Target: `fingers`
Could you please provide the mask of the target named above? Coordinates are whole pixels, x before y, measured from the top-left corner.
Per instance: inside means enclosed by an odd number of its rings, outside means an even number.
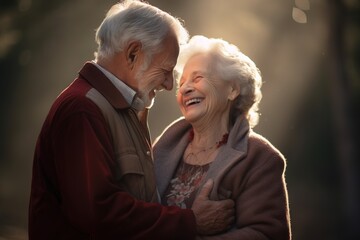
[[[230,229],[233,225],[235,221],[235,204],[233,200],[228,199],[226,200],[218,201],[219,207],[218,205],[219,212],[218,210],[219,215],[218,216],[219,225],[221,230]]]
[[[201,200],[203,201],[194,202],[192,209],[196,218],[197,230],[200,235],[209,235],[221,232],[228,229],[233,225],[235,217],[235,212],[234,203],[232,200],[212,201],[208,200]]]
[[[214,182],[213,181],[212,179],[209,179],[203,186],[198,196],[200,198],[204,199],[208,199],[208,197],[213,187]]]
[[[233,225],[235,218],[235,203],[233,200],[229,199],[219,201],[215,201],[209,200],[209,195],[212,190],[214,184],[213,180],[209,179],[203,186],[198,195],[195,199],[192,208],[196,219],[197,227],[198,234],[203,235],[209,235],[221,232],[228,229]]]
[[[235,218],[234,211],[233,211],[229,209],[223,212],[225,214],[221,217],[223,220],[225,225],[223,226],[227,227],[231,227],[233,224],[235,220]]]
[[[213,231],[220,232],[231,229],[234,225],[235,221],[235,217],[234,213],[235,212],[230,209],[226,209],[228,210],[223,211],[217,216],[216,223],[217,226],[213,227]]]
[[[227,209],[234,209],[235,203],[232,199],[228,199],[219,201],[218,202],[222,208]]]

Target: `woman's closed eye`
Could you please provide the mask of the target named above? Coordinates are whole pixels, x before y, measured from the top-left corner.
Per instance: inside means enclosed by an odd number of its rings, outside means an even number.
[[[197,82],[201,80],[202,78],[203,80],[203,76],[199,75],[198,75],[193,78],[193,82]]]

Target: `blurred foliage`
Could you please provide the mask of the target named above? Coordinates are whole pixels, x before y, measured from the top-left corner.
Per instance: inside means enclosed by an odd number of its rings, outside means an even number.
[[[16,86],[22,84],[21,73],[24,67],[30,59],[26,54],[25,50],[29,48],[29,30],[34,26],[43,20],[44,12],[50,12],[54,10],[66,1],[26,0],[15,1],[13,0],[1,0],[0,5],[0,100],[0,110],[1,114],[0,123],[0,175],[9,169],[5,167],[12,164],[12,159],[7,153],[10,147],[9,140],[12,133],[10,131],[13,120],[10,116],[10,111],[14,108],[22,109],[13,104],[12,100],[16,98],[17,93],[15,90]],[[16,227],[10,225],[17,226],[18,223],[22,228],[23,223],[19,223],[17,218],[1,211],[9,206],[4,206],[4,202],[0,199],[1,204],[0,213],[0,239],[7,239],[3,234],[9,235],[9,239],[23,239],[26,233],[24,229]],[[0,198],[7,187],[2,183],[0,186]],[[18,199],[13,199],[13,202],[22,202]]]
[[[334,128],[334,111],[331,81],[329,79],[330,68],[327,62],[331,56],[325,51],[323,58],[317,73],[312,78],[317,80],[308,91],[302,95],[302,101],[296,112],[295,122],[291,123],[291,130],[286,142],[281,142],[279,147],[288,160],[287,178],[289,191],[291,213],[293,218],[293,224],[294,240],[326,239],[330,240],[350,239],[348,232],[344,203],[343,174],[340,169],[342,161],[337,152],[338,137]],[[23,0],[0,0],[0,109],[1,113],[0,128],[0,174],[4,171],[6,165],[11,164],[11,157],[6,156],[9,145],[8,138],[11,134],[10,129],[13,119],[7,117],[12,108],[18,108],[11,101],[17,96],[16,87],[22,84],[21,72],[31,59],[27,50],[34,41],[31,31],[33,27],[45,20],[45,17],[69,1]],[[353,144],[360,147],[360,113],[359,109],[360,103],[360,1],[356,0],[322,0],[328,2],[335,2],[343,4],[344,8],[342,14],[344,27],[343,36],[343,64],[345,68],[348,83],[349,111],[353,125],[351,130],[354,137]],[[11,232],[17,231],[5,225],[17,224],[23,227],[24,223],[18,223],[16,218],[0,212],[0,240],[4,231]],[[164,2],[163,6],[171,7],[176,4],[186,12],[186,7],[192,7],[192,1],[175,1],[159,1],[153,2]],[[311,4],[310,0],[310,10],[302,9],[307,18],[308,25],[312,17]],[[354,173],[360,173],[358,159],[353,159]],[[37,38],[46,38],[47,36],[39,34]],[[360,183],[354,182],[355,186],[359,187]],[[1,206],[0,211],[7,207]],[[196,18],[202,17],[196,14]],[[283,127],[290,129],[288,125]],[[295,6],[300,8],[299,4]],[[286,24],[282,22],[278,24]]]
[[[2,101],[0,101],[0,109],[2,116],[8,116],[11,104],[12,95],[17,93],[14,90],[15,86],[21,83],[20,74],[23,67],[30,59],[27,50],[30,44],[29,37],[29,31],[34,26],[43,20],[44,12],[48,13],[55,10],[55,9],[68,0],[59,1],[33,0],[21,0],[17,1],[11,0],[1,0],[0,5],[0,89],[0,94]],[[7,126],[9,126],[11,120],[10,118],[2,117],[0,120],[0,136],[5,136],[9,135]],[[2,137],[0,140],[0,165],[5,164],[4,155],[7,140]]]

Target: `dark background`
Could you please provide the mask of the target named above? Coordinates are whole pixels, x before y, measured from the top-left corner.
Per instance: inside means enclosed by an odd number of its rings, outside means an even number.
[[[359,212],[359,172],[360,68],[360,0],[269,0],[265,1],[257,0],[148,0],[154,5],[184,20],[185,24],[191,35],[201,34],[210,37],[222,38],[236,45],[247,55],[255,61],[262,72],[264,82],[260,122],[255,130],[269,139],[286,156],[288,165],[286,174],[288,187],[294,240],[336,240],[359,239],[360,216]],[[0,215],[0,240],[27,240],[27,212],[34,146],[43,121],[54,99],[75,77],[85,61],[92,60],[96,45],[94,39],[95,32],[109,7],[117,1],[91,0],[19,0],[0,0]],[[175,91],[159,94],[150,115],[150,127],[154,139],[165,126],[180,115],[175,99]]]

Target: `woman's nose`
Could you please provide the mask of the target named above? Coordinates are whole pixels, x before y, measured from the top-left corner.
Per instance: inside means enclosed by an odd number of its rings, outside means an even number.
[[[179,92],[183,95],[189,94],[190,93],[194,91],[194,89],[191,83],[190,85],[189,82],[184,82],[186,83],[183,83],[179,89]]]

